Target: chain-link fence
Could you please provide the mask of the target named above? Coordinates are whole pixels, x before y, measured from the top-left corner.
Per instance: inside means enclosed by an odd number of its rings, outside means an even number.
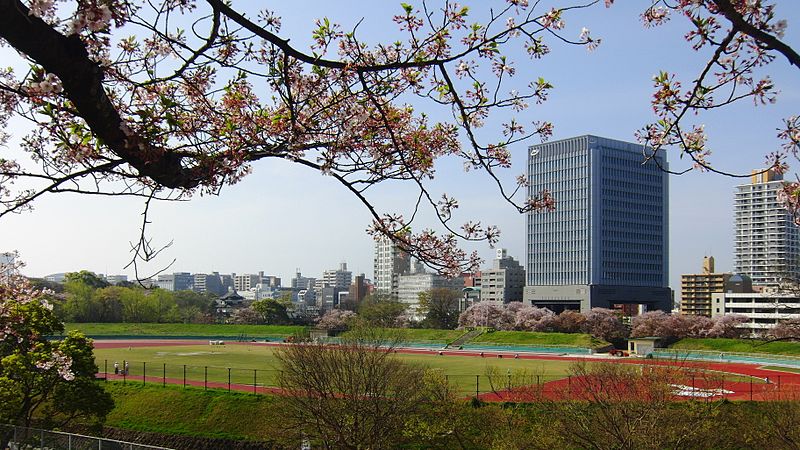
[[[121,441],[63,432],[16,426],[4,424],[0,424],[0,434],[2,434],[2,447],[11,450],[171,450],[167,448]]]

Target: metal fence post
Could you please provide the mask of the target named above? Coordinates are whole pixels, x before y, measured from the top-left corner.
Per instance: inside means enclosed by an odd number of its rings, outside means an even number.
[[[228,390],[230,393],[231,387],[231,368],[228,368]]]
[[[106,358],[104,361],[104,381],[107,381],[108,373],[108,361]]]
[[[753,380],[751,376],[750,383],[750,401],[753,401]]]
[[[44,430],[40,430],[40,448],[44,449]]]
[[[163,366],[162,387],[165,387],[166,381],[166,363],[164,363]]]
[[[207,390],[207,366],[204,366],[204,390]]]
[[[479,396],[479,381],[480,375],[476,375],[476,398],[480,397]]]
[[[254,375],[253,390],[254,394],[256,394],[257,376],[257,369],[254,369]]]
[[[143,362],[143,385],[147,384],[146,383],[146,362]]]
[[[184,363],[183,368],[183,386],[185,389],[186,385],[186,366]]]

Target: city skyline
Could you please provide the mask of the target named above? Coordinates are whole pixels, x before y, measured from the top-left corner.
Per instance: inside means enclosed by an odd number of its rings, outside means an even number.
[[[169,271],[246,273],[261,270],[289,280],[296,267],[309,274],[319,274],[346,259],[353,272],[372,275],[373,240],[365,233],[370,218],[362,206],[330,178],[320,177],[287,163],[259,163],[253,165],[253,173],[237,185],[225,188],[219,197],[198,197],[186,203],[158,204],[151,207],[152,233],[156,244],[176,240],[160,261],[143,271],[146,276],[178,258]],[[605,41],[591,54],[583,48],[554,47],[554,52],[540,63],[518,56],[518,68],[551,80],[556,85],[548,102],[525,113],[526,120],[549,119],[556,125],[553,140],[590,133],[630,142],[636,129],[652,119],[649,102],[653,90],[651,76],[662,69],[672,70],[688,80],[696,73],[698,58],[684,43],[675,42],[677,23],[650,30],[642,28],[636,7],[621,4],[609,9],[597,8],[569,18],[568,27],[577,33],[584,24]],[[85,269],[107,274],[128,273],[122,269],[129,258],[129,241],[137,239],[143,203],[136,199],[88,197],[64,194],[44,196],[34,204],[35,211],[0,219],[0,251],[19,250],[28,274],[41,276],[56,272]],[[733,191],[741,180],[708,174],[694,173],[670,179],[670,286],[677,290],[680,273],[696,272],[697,261],[707,254],[715,256],[719,270],[733,270]],[[764,164],[764,155],[778,146],[775,129],[800,100],[794,73],[783,61],[776,61],[769,69],[782,92],[776,105],[762,106],[755,110],[749,105],[734,106],[704,119],[713,149],[711,159],[719,168],[745,173]],[[448,160],[441,160],[434,188],[458,196],[462,206],[459,219],[475,218],[500,226],[503,233],[497,247],[507,248],[511,256],[524,260],[525,218],[501,202],[492,184]],[[275,12],[284,18],[283,29],[301,46],[306,44],[315,18],[325,16],[342,21],[345,29],[358,21],[340,14],[341,6],[317,2],[310,6],[282,5]],[[365,19],[360,29],[377,40],[391,39],[390,15],[397,12],[396,5],[363,4],[358,9]],[[377,186],[379,207],[383,210],[410,210],[414,198],[402,186]],[[788,19],[787,42],[797,42],[800,5],[778,4],[778,14]],[[520,144],[511,149],[513,169],[506,174],[509,179],[524,171],[527,144]],[[494,250],[483,244],[475,248],[489,266]],[[647,58],[656,48],[660,58]],[[635,65],[630,65],[630,58],[639,56]],[[669,161],[682,163],[671,153]],[[752,132],[730,133],[741,128]]]

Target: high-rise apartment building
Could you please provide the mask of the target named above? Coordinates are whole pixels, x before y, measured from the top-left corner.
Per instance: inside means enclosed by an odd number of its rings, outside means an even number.
[[[410,261],[410,256],[399,248],[388,238],[381,236],[375,240],[374,275],[374,281],[377,292],[388,295],[395,299],[398,297],[398,277],[402,274],[408,274],[411,266]]]
[[[589,135],[531,146],[528,163],[529,195],[533,196],[544,190],[549,190],[556,201],[556,209],[552,212],[530,212],[527,217],[527,284],[524,294],[525,301],[559,312],[566,309],[587,310],[593,307],[629,307],[638,305],[640,310],[672,310],[671,292],[668,286],[668,186],[667,165],[663,152],[647,159],[647,149],[641,145]]]
[[[800,229],[793,223],[788,211],[777,201],[777,194],[783,184],[783,176],[772,171],[754,171],[749,184],[737,186],[735,196],[735,238],[734,267],[736,272],[751,277],[754,286],[777,286],[783,284],[800,282]]]
[[[523,297],[523,291],[525,284],[525,269],[512,257],[508,256],[506,249],[497,249],[496,255],[492,269],[482,270],[480,276],[480,297],[481,301],[498,301],[506,303],[513,301],[522,301]]]

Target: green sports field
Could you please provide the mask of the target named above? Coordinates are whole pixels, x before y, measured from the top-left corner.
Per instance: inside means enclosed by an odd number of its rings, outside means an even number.
[[[276,376],[280,366],[274,355],[276,347],[253,344],[211,346],[211,344],[151,347],[97,348],[93,351],[100,372],[107,370],[112,373],[114,361],[122,365],[124,360],[129,363],[129,374],[134,380],[145,375],[147,382],[158,383],[164,379],[183,380],[185,370],[187,380],[227,384],[229,379],[232,384],[247,385],[268,386],[276,386]],[[399,359],[435,369],[440,369],[447,377],[451,385],[459,391],[464,393],[485,392],[491,390],[490,384],[501,384],[505,386],[509,379],[513,384],[551,381],[565,377],[571,364],[569,361],[556,361],[504,358],[484,358],[472,356],[441,356],[434,352],[428,354],[396,354]],[[494,377],[487,377],[488,373],[493,373]]]

